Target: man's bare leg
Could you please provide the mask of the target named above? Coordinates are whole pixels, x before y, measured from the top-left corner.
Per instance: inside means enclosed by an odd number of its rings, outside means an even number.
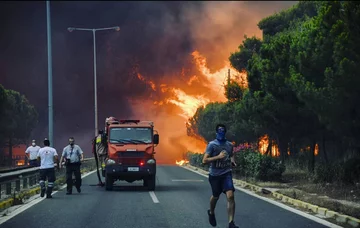
[[[215,214],[215,209],[217,202],[219,198],[220,197],[217,197],[211,196],[210,201],[210,209],[208,210],[209,222],[213,227],[216,227],[217,224]]]
[[[215,209],[217,202],[219,198],[220,197],[217,197],[211,196],[210,201],[210,213],[213,214],[214,214]]]
[[[227,204],[227,209],[228,213],[229,223],[233,221],[234,220],[235,208],[234,192],[231,190],[229,191],[227,191],[226,194],[228,203]]]

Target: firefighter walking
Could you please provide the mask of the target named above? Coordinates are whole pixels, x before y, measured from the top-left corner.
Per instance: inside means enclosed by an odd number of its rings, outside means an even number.
[[[65,194],[69,195],[72,194],[73,181],[72,178],[73,173],[74,173],[75,179],[75,186],[79,194],[81,191],[81,182],[82,184],[80,168],[81,164],[81,161],[83,161],[83,152],[80,146],[76,145],[73,137],[69,137],[69,145],[64,148],[62,154],[60,161],[60,169],[62,164],[62,163],[65,159],[66,173],[67,193]]]

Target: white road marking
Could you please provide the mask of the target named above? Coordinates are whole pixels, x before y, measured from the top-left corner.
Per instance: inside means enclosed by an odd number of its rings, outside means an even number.
[[[159,201],[157,197],[153,191],[149,191],[150,196],[154,203],[159,203]]]
[[[24,205],[13,211],[8,215],[2,216],[0,218],[0,225],[24,211],[42,201],[46,199],[46,197],[41,198],[38,193],[38,198],[35,199],[29,202]],[[90,172],[83,175],[82,174],[82,178],[84,178],[96,172],[96,170],[94,170]],[[59,190],[66,188],[66,183],[59,188]],[[51,193],[53,194],[52,195],[56,194],[59,191],[55,191]],[[9,208],[3,212],[3,213],[9,210]]]
[[[178,182],[204,182],[204,180],[189,179],[174,179],[171,181]]]
[[[335,224],[334,224],[322,219],[315,216],[293,208],[281,203],[265,197],[263,197],[252,192],[248,190],[235,186],[236,189],[252,196],[265,201],[272,204],[299,215],[316,222],[328,227],[333,228],[344,228],[340,226]],[[190,168],[183,166],[179,166],[181,167],[188,170],[205,177],[208,178],[208,175],[206,175]]]

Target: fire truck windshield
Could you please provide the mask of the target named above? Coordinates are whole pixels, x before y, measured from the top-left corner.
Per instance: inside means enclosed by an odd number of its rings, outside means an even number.
[[[137,144],[146,143],[151,143],[152,141],[152,132],[151,128],[131,127],[118,127],[114,128],[111,128],[109,138],[110,143],[133,143]]]

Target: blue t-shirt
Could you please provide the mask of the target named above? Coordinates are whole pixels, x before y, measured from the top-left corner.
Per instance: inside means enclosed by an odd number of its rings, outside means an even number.
[[[209,172],[210,175],[214,176],[218,176],[226,173],[232,171],[231,165],[231,161],[230,157],[234,156],[233,155],[233,144],[229,141],[221,142],[216,139],[212,141],[208,143],[208,145],[205,153],[212,157],[219,155],[222,151],[224,151],[228,154],[222,159],[217,160],[210,163]]]

